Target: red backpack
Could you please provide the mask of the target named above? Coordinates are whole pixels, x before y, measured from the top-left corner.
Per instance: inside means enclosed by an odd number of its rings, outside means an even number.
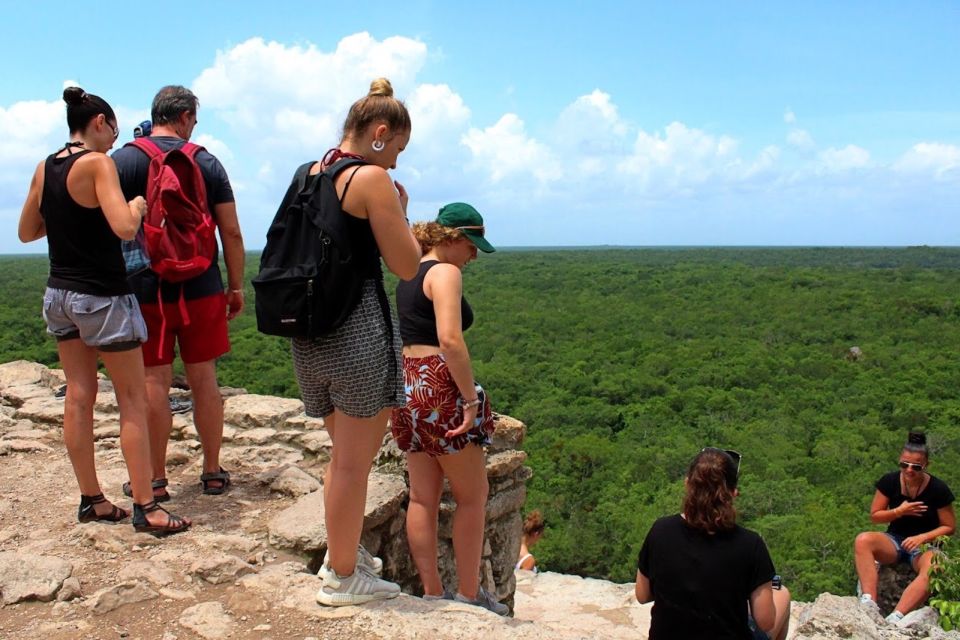
[[[174,283],[186,281],[203,273],[209,268],[216,250],[215,223],[209,210],[204,179],[195,157],[203,147],[187,142],[182,146],[165,152],[146,136],[129,142],[150,157],[147,181],[146,199],[148,209],[143,225],[146,252],[152,269],[161,280]]]

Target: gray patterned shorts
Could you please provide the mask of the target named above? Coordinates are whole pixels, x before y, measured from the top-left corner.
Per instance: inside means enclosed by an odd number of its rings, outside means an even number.
[[[295,338],[291,340],[294,368],[307,416],[326,417],[333,413],[335,408],[349,416],[359,418],[373,417],[385,408],[403,406],[405,402],[401,361],[401,339],[395,314],[391,311],[393,338],[391,343],[377,293],[377,280],[368,280],[364,283],[361,301],[343,325],[330,334],[317,339]]]

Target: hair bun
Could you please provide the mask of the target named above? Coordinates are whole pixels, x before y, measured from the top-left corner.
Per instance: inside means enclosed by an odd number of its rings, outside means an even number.
[[[63,100],[69,105],[80,105],[87,97],[87,93],[82,89],[78,87],[66,87],[63,92]]]
[[[393,88],[389,80],[381,77],[374,80],[370,85],[369,96],[376,96],[391,97],[394,95]]]
[[[922,445],[926,445],[926,437],[925,433],[919,432],[910,432],[908,436],[908,443]]]

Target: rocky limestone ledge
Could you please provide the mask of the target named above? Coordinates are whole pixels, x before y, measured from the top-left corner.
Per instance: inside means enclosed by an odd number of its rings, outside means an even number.
[[[320,419],[306,417],[300,400],[250,394],[238,389],[224,389],[224,434],[223,465],[233,469],[242,461],[256,460],[258,465],[268,467],[257,479],[276,493],[299,499],[269,521],[269,541],[273,546],[301,554],[313,571],[318,567],[326,548],[323,501],[319,481],[333,445]],[[517,450],[525,435],[525,425],[511,417],[495,414],[495,432],[486,467],[490,486],[481,570],[482,585],[500,600],[512,605],[515,583],[513,568],[521,540],[521,514],[531,470],[523,465],[527,454]],[[0,455],[53,451],[48,443],[59,445],[64,402],[53,394],[64,383],[63,373],[32,362],[20,361],[0,365]],[[405,531],[408,490],[403,457],[388,432],[370,480],[362,542],[370,551],[384,558],[384,575],[400,583],[408,593],[419,593],[421,586],[409,554]],[[94,428],[98,451],[119,448],[119,423],[115,396],[110,381],[101,377],[95,408]],[[173,441],[168,448],[168,465],[196,464],[200,445],[190,412],[173,416]],[[452,550],[452,517],[456,506],[448,489],[441,500],[438,546],[441,576],[448,588],[455,589],[456,574]],[[189,399],[189,391],[173,390],[172,395]]]

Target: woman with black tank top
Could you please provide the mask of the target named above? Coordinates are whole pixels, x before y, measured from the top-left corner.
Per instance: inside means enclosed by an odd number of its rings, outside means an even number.
[[[37,165],[19,221],[19,239],[25,243],[47,236],[50,272],[42,306],[48,332],[56,338],[59,357],[67,382],[63,426],[65,444],[82,494],[77,520],[115,522],[125,519],[130,513],[106,500],[100,487],[94,461],[93,410],[98,389],[97,358],[102,358],[114,387],[120,414],[120,440],[134,495],[133,525],[136,530],[161,535],[183,531],[190,526],[189,520],[170,514],[153,500],[149,442],[146,426],[145,381],[140,345],[146,339],[146,326],[127,282],[120,240],[134,238],[147,205],[141,196],[125,203],[114,162],[105,155],[119,135],[114,111],[105,101],[74,86],[64,90],[70,139],[69,143]]]
[[[342,142],[309,172],[314,176],[343,158],[363,159],[364,165],[341,169],[333,179],[344,215],[348,217],[356,267],[365,279],[361,299],[341,327],[317,339],[296,338],[292,340],[294,368],[307,416],[323,417],[334,447],[324,480],[324,500],[329,549],[318,574],[323,582],[315,597],[320,604],[331,606],[351,605],[398,596],[401,590],[398,584],[379,578],[383,563],[360,546],[369,471],[381,444],[391,409],[403,403],[399,335],[384,289],[380,258],[399,278],[413,277],[421,253],[406,221],[407,192],[387,174],[410,140],[411,122],[406,106],[394,97],[392,86],[384,77],[372,82],[368,95],[352,104],[344,124]]]
[[[887,617],[887,622],[896,623],[906,614],[918,607],[929,597],[929,571],[935,550],[922,551],[921,545],[934,542],[941,536],[953,535],[955,529],[954,496],[946,483],[928,472],[929,458],[925,433],[910,433],[899,457],[899,470],[886,474],[877,481],[870,511],[871,521],[876,524],[889,523],[886,532],[863,532],[856,537],[854,546],[855,564],[862,591],[861,603],[864,607],[878,612],[877,602],[878,578],[877,564],[909,564],[917,573],[917,577],[907,586],[894,610]]]
[[[399,447],[406,453],[410,484],[410,494],[406,525],[410,550],[422,582],[426,599],[453,599],[483,607],[506,616],[508,607],[482,588],[479,579],[488,491],[484,446],[489,444],[493,426],[490,402],[475,381],[463,333],[473,322],[473,311],[463,295],[461,269],[477,256],[477,250],[495,251],[484,237],[483,219],[473,207],[463,202],[444,205],[435,222],[414,224],[414,232],[424,254],[415,278],[397,285],[397,302],[403,346],[406,405],[393,411],[392,431]],[[449,480],[457,505],[453,520],[453,541],[458,580],[457,594],[449,594],[440,580],[437,563],[437,538],[439,505],[445,476]]]

